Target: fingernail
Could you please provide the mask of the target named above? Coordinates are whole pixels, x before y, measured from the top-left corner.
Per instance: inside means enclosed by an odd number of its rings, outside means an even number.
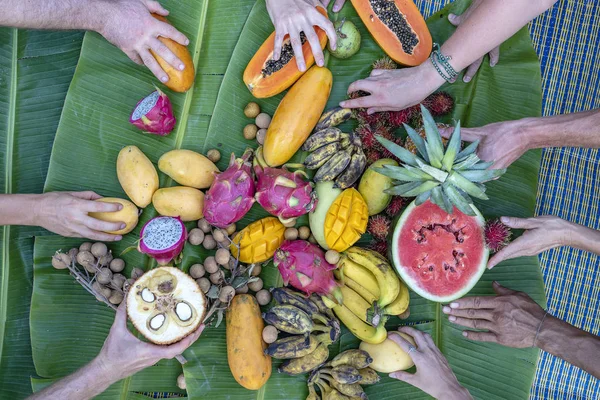
[[[493,281],[493,284],[496,285],[500,285],[498,281]]]
[[[122,210],[123,209],[123,205],[121,204],[119,204],[118,207],[118,211]]]
[[[190,43],[189,39],[186,39],[184,43],[186,44],[184,45],[188,45]]]
[[[450,307],[453,308],[458,308],[459,306],[459,304],[455,302],[451,302],[453,303],[450,303]]]
[[[448,319],[450,320],[448,321],[454,322],[456,319],[456,317],[451,315]]]
[[[465,76],[464,79],[463,79],[465,83],[467,83],[471,81],[471,77]]]
[[[346,107],[346,103],[347,102],[343,101],[339,103],[340,107],[344,108]]]
[[[492,62],[494,61],[490,62],[490,66],[493,68],[497,63],[498,62]]]
[[[184,70],[185,67],[184,64],[180,64],[179,66],[179,70]]]
[[[509,218],[508,217],[504,217],[504,216],[500,218],[501,222],[503,223],[507,223],[509,222]]]
[[[167,82],[168,81],[168,77],[164,76],[161,78],[162,83],[163,82]]]
[[[446,314],[451,312],[451,308],[447,306],[444,306],[442,310],[443,310],[444,314],[445,312]]]
[[[394,378],[395,379],[396,378],[396,374],[394,373],[390,373],[389,376],[390,378]]]
[[[335,44],[331,46],[333,50],[336,50],[337,46],[337,44]]]
[[[120,236],[116,236],[114,240],[116,241],[120,241],[122,238],[122,236],[118,235]]]
[[[464,337],[468,337],[466,336],[468,335],[466,331],[463,331],[462,334]]]
[[[303,72],[305,71],[305,67],[306,68],[304,63],[301,63],[299,67],[299,69]]]
[[[324,61],[320,59],[317,61],[317,65],[321,67],[324,65]]]
[[[124,223],[120,225],[120,228],[121,230],[126,228],[126,223],[125,225]]]

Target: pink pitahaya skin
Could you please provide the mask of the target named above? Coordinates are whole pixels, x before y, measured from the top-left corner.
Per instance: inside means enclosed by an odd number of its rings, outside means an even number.
[[[285,240],[276,252],[274,256],[274,263],[278,268],[282,276],[285,285],[289,285],[309,295],[316,293],[322,295],[332,295],[339,300],[341,294],[338,284],[335,282],[332,271],[337,267],[327,262],[325,258],[325,253],[318,245],[302,240]]]
[[[279,168],[263,167],[257,164],[254,168],[257,179],[255,200],[268,212],[283,221],[293,219],[312,211],[317,205],[316,193],[311,184],[304,176],[302,171],[291,172],[284,168]]]
[[[157,261],[159,265],[167,265],[180,254],[183,249],[187,236],[187,230],[180,218],[168,217],[155,217],[146,223],[143,227],[140,234],[140,240],[138,246],[139,251],[152,257]],[[164,243],[170,243],[168,247],[164,248],[160,245]]]
[[[129,122],[140,129],[144,131],[162,136],[168,135],[174,128],[176,121],[173,112],[172,106],[170,101],[166,94],[158,89],[138,102],[130,117]]]
[[[237,158],[232,154],[229,166],[224,172],[217,174],[211,186],[206,194],[204,204],[204,218],[212,225],[221,228],[225,228],[229,225],[238,221],[249,211],[255,201],[254,197],[255,193],[255,183],[252,176],[252,171],[251,164],[249,160],[252,154],[252,149],[247,149],[241,158]]]

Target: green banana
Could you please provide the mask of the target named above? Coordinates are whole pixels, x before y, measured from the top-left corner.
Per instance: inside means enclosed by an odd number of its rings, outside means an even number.
[[[332,181],[340,174],[344,171],[350,162],[353,148],[338,152],[337,152],[325,163],[319,168],[314,177],[314,182],[327,181]]]
[[[319,148],[331,143],[340,141],[344,138],[349,138],[348,134],[341,131],[340,129],[332,127],[317,131],[310,136],[304,143],[301,150],[312,152]]]
[[[366,394],[360,384],[356,383],[352,384],[345,384],[337,382],[336,380],[326,375],[321,375],[321,378],[327,380],[331,386],[332,386],[342,394],[348,396],[352,398],[356,398],[367,399]]]
[[[277,370],[281,373],[285,373],[291,375],[297,375],[305,373],[319,367],[326,361],[329,356],[329,351],[326,344],[320,343],[313,352],[305,356],[284,361]]]
[[[309,299],[318,309],[318,311],[325,315],[331,319],[335,319],[334,313],[333,313],[332,309],[326,306],[322,299],[320,295],[316,294],[312,294]]]
[[[278,305],[271,308],[268,312],[263,314],[263,318],[267,323],[272,325],[282,331],[293,334],[309,334],[315,327],[311,318],[307,313],[296,307],[291,305]]]
[[[340,383],[346,384],[350,384],[357,383],[361,378],[359,371],[354,367],[347,364],[343,364],[330,369],[323,369],[322,372],[326,373],[332,376],[334,380]]]
[[[316,336],[312,335],[307,336],[292,336],[280,339],[270,344],[265,350],[265,354],[278,359],[288,359],[302,357],[314,351],[319,343],[320,343]]]
[[[309,384],[308,386],[309,394],[306,399],[307,400],[320,400],[321,398],[316,392],[315,387],[314,389],[314,384]]]
[[[307,169],[315,169],[319,168],[325,164],[334,156],[338,154],[341,147],[341,142],[334,142],[319,148],[313,152],[308,155],[304,161],[304,164]]]
[[[380,379],[380,377],[375,370],[371,369],[373,368],[365,367],[367,368],[359,369],[359,372],[361,376],[361,379],[356,383],[369,385],[378,383]]]
[[[335,367],[342,365],[350,365],[357,369],[362,369],[368,367],[373,361],[372,357],[364,350],[356,349],[351,349],[340,353],[331,360],[326,366]]]
[[[334,188],[346,189],[350,187],[359,179],[363,172],[366,166],[367,162],[366,157],[364,153],[361,149],[357,149],[357,150],[352,156],[350,162],[344,171],[334,180]]]
[[[351,118],[352,114],[352,110],[347,108],[335,107],[335,108],[328,110],[324,113],[322,115],[317,124],[315,128],[316,132],[326,128],[333,127],[337,126]]]
[[[271,293],[276,302],[280,304],[288,304],[293,305],[299,308],[305,312],[310,315],[321,310],[311,301],[305,297],[301,294],[290,289],[285,287],[279,287],[277,288],[272,288]]]

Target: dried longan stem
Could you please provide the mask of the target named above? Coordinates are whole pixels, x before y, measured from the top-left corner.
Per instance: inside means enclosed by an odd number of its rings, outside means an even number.
[[[70,265],[68,267],[70,273],[75,279],[84,289],[97,298],[100,298],[107,305],[116,311],[117,307],[108,301],[108,300],[103,294],[96,292],[92,285],[95,275],[90,281],[89,274],[84,267],[87,276],[84,276],[81,272],[75,265],[75,261],[72,260]]]

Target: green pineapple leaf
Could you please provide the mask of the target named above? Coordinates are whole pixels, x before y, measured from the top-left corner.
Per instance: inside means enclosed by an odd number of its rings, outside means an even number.
[[[456,125],[453,133],[449,141],[447,146],[446,151],[442,160],[442,168],[449,172],[451,171],[455,160],[457,155],[460,151],[461,143],[460,120]]]
[[[447,181],[451,183],[458,188],[461,189],[471,196],[483,200],[487,200],[489,199],[484,190],[483,190],[476,184],[470,181],[463,177],[459,172],[453,171],[448,177]]]
[[[419,154],[423,157],[426,162],[430,161],[427,153],[426,144],[423,138],[411,127],[404,123],[403,125],[408,135],[412,140],[416,147]]]
[[[471,207],[471,202],[466,198],[462,195],[459,192],[455,187],[449,184],[447,185],[445,184],[441,187],[444,193],[452,203],[455,206],[462,212],[467,215],[473,216],[477,214],[475,212]]]
[[[430,163],[434,168],[442,168],[442,159],[444,155],[444,149],[440,134],[436,124],[430,112],[421,104],[421,111],[422,111],[424,127],[427,139],[425,144]]]
[[[417,163],[420,169],[424,172],[433,177],[438,181],[443,183],[447,178],[449,174],[441,170],[428,165],[422,162],[421,160],[417,159]]]
[[[414,173],[403,167],[389,166],[385,166],[382,168],[374,168],[374,172],[375,171],[383,175],[399,181],[410,182],[421,182],[424,180],[433,180],[434,178],[424,173],[420,174]]]
[[[388,189],[384,190],[384,194],[385,193],[392,195],[407,197],[406,193],[410,191],[414,190],[420,186],[423,182],[421,181],[419,182],[412,182],[396,185]]]
[[[376,136],[376,139],[389,151],[393,154],[404,163],[410,165],[417,166],[416,161],[417,157],[403,147],[387,139],[380,136]]]
[[[489,169],[492,165],[493,167],[494,162],[493,161],[491,162],[480,162],[470,167],[469,170],[484,170]],[[506,171],[506,169],[503,170]]]
[[[456,170],[465,170],[469,169],[480,161],[479,157],[475,154],[471,154],[461,161],[454,164],[453,169]]]
[[[451,214],[453,210],[452,204],[443,193],[441,186],[439,186],[432,189],[431,194],[431,201],[447,213]]]
[[[457,162],[461,161],[470,155],[475,153],[476,150],[480,142],[481,141],[477,140],[471,143],[460,152],[458,153],[456,157],[455,162]]]
[[[461,171],[460,174],[466,179],[472,182],[476,182],[481,183],[489,181],[498,178],[504,174],[505,170],[499,169],[486,169],[484,170],[469,170]]]
[[[430,191],[432,190],[428,190],[418,195],[415,200],[415,204],[418,206],[419,205],[421,205],[427,201],[430,197],[432,192]],[[439,186],[436,186],[436,188],[439,188]]]

